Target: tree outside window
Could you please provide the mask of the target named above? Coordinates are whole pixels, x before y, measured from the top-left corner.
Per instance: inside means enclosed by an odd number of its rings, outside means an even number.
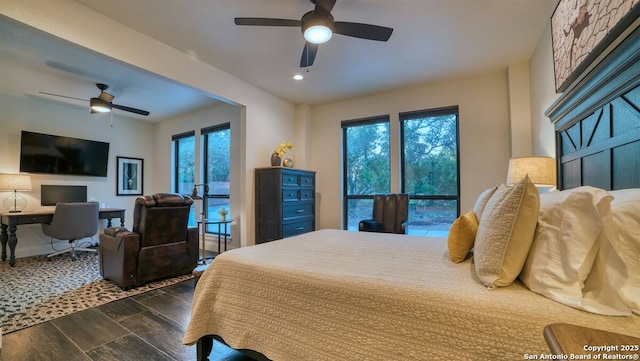
[[[402,179],[402,191],[410,194],[409,230],[413,233],[419,231],[447,231],[459,213],[458,118],[457,106],[439,109],[400,114],[402,151],[401,165]]]
[[[388,193],[390,188],[389,131],[389,120],[388,116],[342,122],[343,133],[344,199],[344,226],[350,230],[357,230],[359,221],[365,219],[370,219],[372,214],[373,200],[373,195],[377,193]]]

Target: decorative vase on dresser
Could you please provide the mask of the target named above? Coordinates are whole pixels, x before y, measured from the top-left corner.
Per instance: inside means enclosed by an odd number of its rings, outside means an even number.
[[[256,244],[275,240],[310,232],[315,230],[315,171],[276,167],[256,168],[255,175]]]

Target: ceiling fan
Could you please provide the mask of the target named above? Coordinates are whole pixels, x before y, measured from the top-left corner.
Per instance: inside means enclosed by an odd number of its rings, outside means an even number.
[[[300,63],[300,67],[308,67],[313,65],[318,49],[318,45],[328,41],[331,37],[333,33],[370,40],[383,41],[387,41],[393,32],[392,28],[375,25],[350,22],[334,21],[331,11],[337,0],[309,0],[315,4],[315,9],[304,14],[300,20],[265,18],[253,18],[235,17],[235,25],[300,27],[303,34],[306,40]]]
[[[109,86],[105,84],[99,83],[95,85],[100,91],[99,97],[89,98],[90,109],[90,113],[104,113],[109,112],[113,109],[117,109],[141,115],[146,116],[150,115],[149,111],[139,109],[112,103],[112,102],[115,97],[111,94],[105,91]],[[38,93],[54,96],[78,100],[83,101],[87,101],[84,99],[52,93],[42,92]]]

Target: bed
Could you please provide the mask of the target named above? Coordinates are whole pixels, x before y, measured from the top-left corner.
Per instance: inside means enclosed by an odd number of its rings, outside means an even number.
[[[191,319],[183,340],[185,344],[197,344],[199,360],[206,360],[214,338],[259,359],[288,360],[358,360],[523,359],[550,353],[543,336],[544,325],[562,322],[640,337],[640,288],[625,287],[627,293],[612,301],[612,311],[583,304],[572,305],[560,302],[556,292],[532,292],[523,282],[532,282],[526,274],[499,286],[488,285],[475,263],[482,261],[478,254],[459,263],[452,262],[446,238],[438,238],[330,230],[320,230],[311,233],[265,244],[230,251],[218,256],[202,276],[195,290]],[[605,299],[619,290],[615,276],[608,287],[597,288],[609,275],[633,278],[639,287],[640,241],[634,227],[619,223],[613,210],[616,199],[603,193],[611,192],[623,198],[631,193],[630,201],[614,207],[637,207],[638,189],[617,192],[612,190],[640,188],[640,30],[635,30],[576,86],[568,90],[547,112],[556,128],[559,189],[583,191],[602,226],[594,231],[593,245],[583,253],[592,260],[574,270],[580,279],[574,283]],[[599,244],[605,235],[616,250],[627,251],[613,261]],[[548,197],[541,196],[539,213],[565,208],[550,204]],[[574,257],[573,247],[581,247],[583,233],[579,237],[565,238],[571,245],[567,254]],[[533,245],[524,256],[529,261],[541,230],[538,222]],[[627,237],[631,243],[621,248],[611,239]],[[639,212],[625,208],[628,216],[636,223]],[[575,223],[557,228],[583,231]],[[611,208],[611,213],[604,214],[602,203]],[[603,279],[592,276],[598,267]],[[554,212],[546,213],[552,221]]]

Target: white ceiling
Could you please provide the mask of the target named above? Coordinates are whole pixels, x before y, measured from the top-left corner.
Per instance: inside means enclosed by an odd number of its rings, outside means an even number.
[[[430,82],[496,71],[505,71],[508,65],[528,60],[558,1],[552,0],[338,0],[332,12],[335,20],[368,23],[395,28],[389,42],[378,42],[336,35],[327,43],[320,45],[314,66],[300,70],[299,65],[304,40],[298,28],[235,26],[234,17],[267,17],[297,19],[315,6],[308,0],[75,0],[123,24],[296,104],[317,104]],[[152,114],[148,120],[155,121],[215,104],[215,99],[200,92],[41,34],[35,34],[7,20],[0,22],[0,57],[4,70],[13,80],[0,85],[0,91],[14,88],[39,97],[38,90],[82,98],[97,97],[96,81],[107,83],[116,97],[114,103],[149,110]],[[5,64],[20,65],[24,70],[9,73]],[[306,79],[296,82],[290,77],[301,72]]]

